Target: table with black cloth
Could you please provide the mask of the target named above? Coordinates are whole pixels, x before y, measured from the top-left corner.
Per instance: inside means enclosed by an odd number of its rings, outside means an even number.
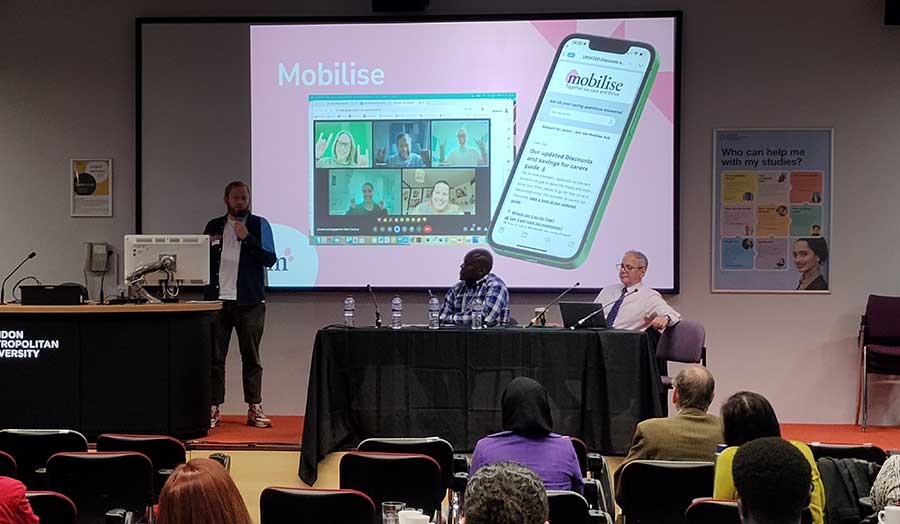
[[[478,439],[501,430],[501,394],[512,378],[525,375],[542,383],[549,393],[555,432],[583,438],[590,450],[612,455],[626,454],[638,422],[661,415],[659,376],[652,343],[647,333],[621,330],[572,330],[557,328],[500,328],[477,330],[458,328],[405,328],[401,329],[328,327],[317,332],[310,370],[299,473],[301,480],[311,485],[317,480],[317,464],[333,450],[351,448],[367,437],[412,437],[439,436],[449,441],[457,452],[472,451]]]
[[[222,303],[196,303],[44,306],[0,305],[0,381],[4,395],[4,407],[0,412],[0,428],[49,428],[78,430],[91,439],[102,433],[141,433],[169,435],[180,438],[205,437],[209,428],[209,384],[213,320]]]

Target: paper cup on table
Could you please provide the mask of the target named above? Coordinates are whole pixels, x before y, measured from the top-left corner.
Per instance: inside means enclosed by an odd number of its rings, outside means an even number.
[[[398,513],[399,517],[399,524],[412,524],[412,518],[422,515],[418,510],[414,509],[404,509]]]
[[[413,515],[408,517],[408,524],[430,524],[430,518],[426,515],[422,514]]]
[[[546,325],[546,313],[548,312],[547,308],[543,307],[535,307],[534,310],[534,317],[533,317],[535,325],[542,326]]]
[[[878,520],[879,524],[900,524],[900,506],[886,506],[883,510],[878,513]]]

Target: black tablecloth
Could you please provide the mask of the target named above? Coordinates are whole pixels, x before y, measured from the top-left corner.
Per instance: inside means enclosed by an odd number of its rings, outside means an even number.
[[[528,376],[542,383],[550,395],[555,432],[582,438],[590,449],[606,454],[625,454],[638,421],[661,415],[659,377],[651,343],[646,333],[620,330],[571,330],[548,328],[446,329],[328,328],[318,331],[310,370],[299,475],[308,485],[316,481],[318,463],[332,450],[353,447],[366,437],[439,436],[449,441],[456,451],[471,451],[479,438],[501,430],[500,395],[511,379],[517,376]]]

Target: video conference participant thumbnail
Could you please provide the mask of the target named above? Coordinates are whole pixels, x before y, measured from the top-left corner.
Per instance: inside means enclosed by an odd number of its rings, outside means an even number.
[[[476,215],[476,195],[475,191],[477,174],[475,169],[405,169],[403,173],[403,190],[402,197],[404,214],[415,215]]]
[[[433,120],[432,125],[432,144],[436,146],[436,165],[465,167],[472,166],[489,166],[489,138],[490,134],[489,121],[485,120]]]
[[[384,216],[400,213],[399,199],[400,195],[400,170],[375,169],[367,170],[336,170],[330,170],[328,176],[330,180],[328,187],[329,216]]]
[[[314,142],[313,149],[316,168],[342,168],[371,167],[369,153],[372,149],[372,123],[367,121],[332,122],[326,121],[316,121],[314,127]]]
[[[431,166],[431,154],[427,148],[423,148],[423,144],[429,144],[431,140],[430,120],[408,120],[406,121],[374,121],[373,126],[373,137],[376,149],[375,166],[381,166],[411,168],[422,168]]]

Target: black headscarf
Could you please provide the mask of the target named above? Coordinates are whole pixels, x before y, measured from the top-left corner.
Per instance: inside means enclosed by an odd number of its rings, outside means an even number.
[[[529,437],[546,437],[552,430],[553,425],[548,394],[542,385],[535,380],[525,377],[517,377],[511,381],[504,391],[501,399],[502,411],[502,424],[503,430]]]

